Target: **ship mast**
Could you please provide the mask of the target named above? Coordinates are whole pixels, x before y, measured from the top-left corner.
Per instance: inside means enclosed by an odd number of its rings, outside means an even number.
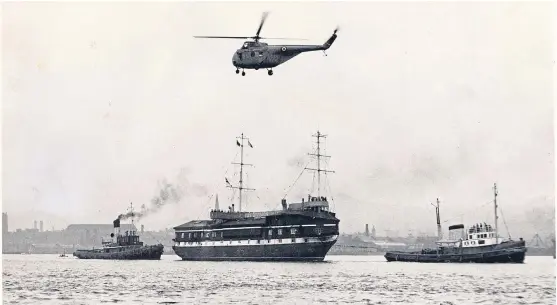
[[[240,165],[240,171],[239,186],[232,186],[228,181],[228,179],[225,179],[226,183],[227,183],[227,187],[232,188],[238,189],[239,191],[239,212],[243,211],[242,210],[242,191],[245,190],[255,190],[251,188],[247,188],[243,186],[243,166],[254,166],[251,164],[246,164],[243,162],[244,156],[244,140],[247,140],[248,145],[252,148],[253,148],[252,144],[246,136],[245,138],[243,132],[240,137],[237,137],[237,141],[236,142],[237,146],[239,146],[241,151],[241,156],[240,163],[231,163],[236,165]]]
[[[131,213],[130,216],[131,214],[131,223],[133,229],[134,224],[134,220],[133,205],[131,201],[130,203],[130,207],[129,209]]]
[[[498,195],[496,183],[494,185],[494,210],[495,226],[495,230],[496,244],[498,244],[498,222],[497,207],[498,209],[497,202],[497,195]]]
[[[320,145],[321,143],[320,139],[322,138],[326,138],[327,136],[317,131],[317,133],[312,136],[317,138],[317,153],[315,154],[308,154],[308,155],[317,157],[317,169],[311,168],[307,168],[307,167],[304,169],[310,170],[317,171],[318,184],[317,193],[318,198],[320,198],[321,188],[320,182],[321,172],[330,172],[334,173],[334,171],[325,170],[320,168],[321,160],[322,156],[324,158],[330,158],[330,156],[324,155],[321,154],[321,149]]]

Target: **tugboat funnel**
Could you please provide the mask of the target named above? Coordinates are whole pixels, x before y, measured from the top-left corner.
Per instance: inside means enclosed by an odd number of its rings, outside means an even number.
[[[117,219],[113,221],[114,230],[114,234],[117,236],[119,235],[120,225],[120,218],[117,218]]]

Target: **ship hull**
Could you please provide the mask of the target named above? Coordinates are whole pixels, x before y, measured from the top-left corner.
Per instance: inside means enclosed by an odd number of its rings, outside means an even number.
[[[72,254],[80,259],[97,259],[120,260],[159,260],[165,247],[161,244],[158,245],[144,246],[128,249],[124,249],[123,251],[113,252],[101,252],[98,250],[77,250]]]
[[[184,260],[197,261],[323,261],[327,253],[336,241],[336,236],[325,238],[311,239],[306,242],[303,238],[299,241],[283,240],[279,243],[275,240],[271,240],[261,244],[249,244],[250,241],[223,242],[217,245],[198,243],[198,245],[172,246],[175,253]]]
[[[425,254],[417,252],[413,253],[399,251],[387,252],[384,257],[390,262],[392,261],[409,262],[432,263],[523,263],[525,259],[525,255],[527,251],[526,247],[509,247],[502,249],[496,249],[485,251],[481,251],[477,253],[457,254]]]

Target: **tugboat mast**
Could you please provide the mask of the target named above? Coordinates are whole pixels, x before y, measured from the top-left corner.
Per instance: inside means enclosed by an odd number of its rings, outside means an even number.
[[[134,221],[133,205],[131,201],[130,203],[130,207],[129,209],[131,213],[130,216],[131,214],[131,223],[133,227]]]
[[[330,156],[320,154],[321,147],[320,146],[321,142],[320,141],[321,138],[326,138],[327,136],[319,132],[319,129],[316,134],[312,136],[317,138],[317,153],[315,154],[308,154],[308,155],[317,157],[317,169],[311,168],[307,168],[307,167],[304,169],[310,170],[317,171],[318,179],[318,186],[317,195],[319,199],[320,197],[320,192],[321,194],[320,185],[320,178],[321,172],[329,172],[334,173],[334,171],[325,170],[320,168],[321,160],[322,156],[324,158],[330,158]]]
[[[242,210],[242,191],[245,190],[255,190],[251,188],[247,188],[243,187],[243,166],[254,166],[251,164],[247,164],[243,163],[244,155],[243,157],[244,149],[244,140],[247,140],[249,146],[253,148],[252,144],[246,136],[245,138],[243,132],[240,137],[236,137],[241,141],[236,141],[237,146],[239,146],[241,150],[241,158],[240,163],[231,163],[236,165],[240,165],[240,171],[239,186],[237,187],[233,186],[229,184],[227,179],[226,178],[227,186],[228,187],[238,189],[239,189],[239,212],[243,211]]]
[[[496,183],[494,185],[494,210],[495,226],[495,230],[496,244],[498,244],[498,222],[497,207],[498,209],[497,202],[497,195],[498,195]]]

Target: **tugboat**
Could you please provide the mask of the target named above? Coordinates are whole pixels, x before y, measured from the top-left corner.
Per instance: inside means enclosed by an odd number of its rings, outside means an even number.
[[[329,202],[320,192],[321,175],[329,171],[321,169],[321,158],[328,157],[321,154],[321,138],[326,137],[318,131],[316,135],[317,141],[317,153],[309,155],[317,157],[317,169],[303,169],[317,171],[317,196],[308,195],[307,202],[302,198],[301,202],[287,204],[286,199],[281,200],[282,209],[259,212],[242,212],[242,191],[247,190],[254,190],[245,187],[243,183],[243,166],[245,166],[243,154],[245,140],[250,148],[254,147],[242,133],[236,142],[241,151],[239,186],[232,186],[225,177],[227,187],[239,190],[239,208],[237,212],[232,204],[227,211],[220,210],[217,196],[215,204],[215,209],[210,211],[210,220],[194,220],[176,227],[173,250],[182,260],[217,261],[322,261],[327,253],[337,240],[339,233],[339,220],[333,212],[329,211]]]
[[[409,252],[397,251],[387,252],[384,257],[389,261],[416,262],[427,262],[440,263],[444,262],[453,263],[475,262],[476,263],[523,263],[527,249],[525,245],[525,241],[521,238],[517,241],[511,239],[505,240],[498,236],[497,215],[497,186],[494,184],[494,192],[495,228],[486,223],[473,225],[465,232],[463,224],[457,224],[449,227],[449,239],[437,241],[437,249],[426,249],[416,252]],[[439,210],[437,205],[436,209],[439,238],[442,238],[440,226]]]
[[[96,249],[95,248],[86,250],[77,250],[72,254],[80,259],[99,259],[122,260],[159,260],[165,247],[161,244],[153,245],[145,245],[140,241],[136,231],[126,231],[125,234],[120,234],[120,216],[115,220],[113,222],[115,233],[111,233],[109,241],[102,240],[102,248]],[[130,206],[131,212],[133,216],[133,207]],[[117,239],[114,241],[114,236]]]

